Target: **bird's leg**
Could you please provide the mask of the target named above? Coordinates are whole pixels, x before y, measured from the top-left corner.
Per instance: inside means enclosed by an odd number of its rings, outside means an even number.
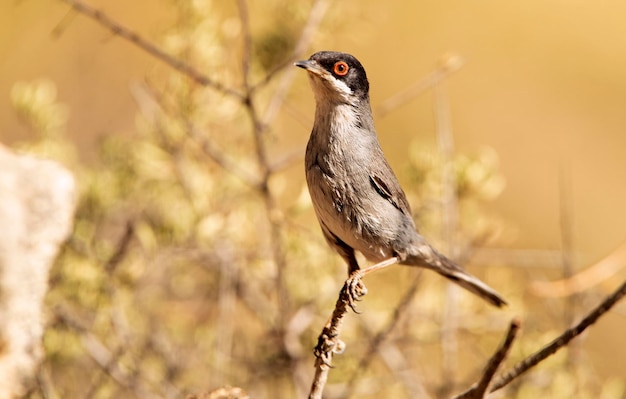
[[[340,293],[340,297],[347,294],[347,302],[350,307],[355,313],[359,313],[356,309],[355,301],[360,301],[363,296],[367,294],[368,290],[362,280],[360,274],[361,270],[354,255],[354,251],[352,251],[346,259],[348,263],[348,279],[345,284]],[[351,284],[347,284],[349,280]]]
[[[345,295],[348,306],[356,313],[358,313],[355,302],[360,300],[363,295],[367,294],[367,289],[361,279],[366,275],[370,273],[390,266],[399,262],[399,257],[393,257],[363,269],[359,269],[358,265],[356,270],[351,270],[350,274],[343,287],[340,295]]]

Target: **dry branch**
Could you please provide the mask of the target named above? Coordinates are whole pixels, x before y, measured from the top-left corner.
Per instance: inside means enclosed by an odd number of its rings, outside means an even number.
[[[464,65],[464,61],[460,56],[451,55],[443,57],[438,68],[405,89],[395,94],[381,103],[376,110],[378,115],[382,117],[413,99],[420,94],[429,89],[435,87],[447,78],[451,74],[459,70]]]
[[[326,383],[333,356],[336,353],[341,353],[345,349],[345,345],[339,338],[343,324],[343,320],[349,309],[350,308],[356,312],[354,300],[358,300],[367,292],[364,286],[360,284],[363,277],[368,274],[382,269],[397,263],[399,258],[393,257],[364,269],[359,270],[351,275],[345,282],[339,294],[337,302],[330,319],[324,327],[318,339],[318,343],[314,352],[316,357],[315,368],[315,374],[308,399],[321,399],[324,387]]]
[[[122,25],[99,10],[79,0],[61,0],[68,4],[77,12],[95,20],[97,23],[106,28],[113,34],[118,36],[134,44],[149,54],[189,77],[200,85],[210,87],[220,92],[237,98],[242,99],[242,94],[232,89],[226,87],[200,72],[192,66],[186,63],[180,59],[167,53],[156,45],[148,41],[132,30]]]
[[[608,255],[594,264],[568,277],[554,281],[536,281],[531,284],[530,289],[535,295],[543,297],[564,297],[574,295],[588,290],[614,276],[624,269],[626,261],[626,243],[623,243]]]
[[[483,399],[490,384],[497,370],[508,354],[515,338],[519,330],[521,322],[517,320],[513,320],[510,324],[505,340],[494,354],[489,360],[485,368],[480,380],[471,387],[465,392],[454,397],[454,399]]]
[[[604,314],[609,310],[621,299],[626,295],[626,281],[619,288],[610,295],[577,324],[567,330],[558,337],[538,351],[534,353],[514,366],[512,370],[509,371],[498,379],[493,385],[490,392],[493,392],[505,386],[518,377],[569,343],[574,338],[581,334],[585,329],[593,324]]]

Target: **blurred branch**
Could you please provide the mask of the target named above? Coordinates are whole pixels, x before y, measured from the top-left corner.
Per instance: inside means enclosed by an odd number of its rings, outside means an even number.
[[[559,210],[562,262],[562,275],[563,279],[568,279],[574,274],[573,255],[573,225],[572,192],[572,187],[570,171],[562,164],[559,173]],[[577,299],[575,296],[570,296],[565,303],[564,316],[565,326],[570,325],[573,321]]]
[[[531,283],[530,288],[533,293],[542,297],[562,297],[571,295],[585,291],[613,276],[623,269],[626,262],[626,243],[624,243],[604,258],[587,268],[567,278],[555,281],[535,281]]]
[[[452,74],[460,69],[464,64],[463,58],[457,55],[447,55],[436,69],[421,79],[404,90],[397,93],[381,103],[376,110],[379,117],[382,117],[395,109],[408,102],[423,92],[431,88],[435,87]]]
[[[577,324],[568,329],[555,339],[538,351],[532,354],[514,366],[510,371],[499,377],[497,381],[489,388],[489,393],[497,391],[562,348],[568,345],[570,341],[582,333],[585,329],[593,324],[603,315],[608,311],[620,300],[626,295],[626,281],[619,288],[610,295]],[[505,340],[489,361],[481,377],[480,381],[475,384],[467,391],[454,397],[454,399],[480,399],[484,398],[494,374],[507,355],[520,327],[520,322],[514,319],[511,323]]]
[[[232,358],[233,340],[235,333],[235,321],[233,315],[236,314],[236,303],[237,299],[236,290],[236,281],[240,279],[239,272],[240,267],[237,261],[220,262],[219,285],[219,293],[218,297],[216,326],[220,326],[216,329],[215,347],[213,353],[213,361],[215,372],[210,375],[211,386],[220,384],[225,380],[229,370],[230,364]],[[224,245],[229,253],[233,250],[229,246]],[[226,254],[227,257],[233,258],[231,254]]]
[[[220,83],[213,80],[182,60],[167,53],[154,44],[143,38],[138,34],[97,9],[79,0],[61,0],[69,5],[79,13],[84,15],[96,21],[97,23],[106,28],[114,34],[132,43],[154,57],[187,76],[200,85],[210,87],[224,94],[235,97],[239,99],[243,98],[242,94],[232,89],[225,87]]]
[[[37,385],[43,399],[55,399],[59,398],[59,396],[55,389],[54,384],[50,375],[50,371],[46,365],[41,365],[37,374]]]
[[[330,5],[330,0],[316,0],[312,7],[299,39],[291,55],[288,60],[280,64],[266,75],[262,80],[249,89],[251,93],[264,86],[272,80],[275,75],[284,70],[285,70],[277,87],[262,118],[262,124],[265,126],[270,124],[275,118],[284,103],[288,91],[291,86],[296,75],[296,68],[291,68],[294,61],[302,57],[304,53],[311,43],[314,35],[317,31],[320,24]],[[303,158],[303,151],[297,151],[269,165],[269,173],[277,172],[289,166],[295,161]]]
[[[434,85],[434,110],[436,133],[439,151],[442,161],[441,173],[442,229],[443,240],[446,244],[445,251],[451,259],[458,260],[459,250],[458,241],[456,233],[459,229],[457,187],[457,181],[454,161],[455,147],[450,114],[450,106],[444,82],[448,69],[443,61],[442,67],[437,70],[441,75]],[[458,321],[457,306],[459,289],[448,282],[446,285],[444,307],[441,332],[442,356],[442,374],[444,383],[441,387],[443,396],[447,396],[454,387],[457,369],[458,343],[457,337]]]
[[[508,354],[520,328],[520,321],[514,319],[510,324],[505,340],[489,360],[484,370],[480,380],[465,392],[454,397],[454,399],[483,399],[492,380],[497,370]]]
[[[257,164],[260,171],[260,177],[257,189],[262,198],[269,227],[268,244],[273,262],[276,268],[276,273],[274,277],[274,291],[276,295],[278,306],[276,329],[280,338],[281,345],[285,348],[287,347],[286,336],[287,321],[289,317],[289,303],[287,289],[285,285],[286,253],[283,242],[283,233],[282,212],[278,207],[276,199],[270,189],[269,182],[273,172],[270,163],[267,146],[265,140],[265,133],[268,126],[268,120],[260,115],[255,100],[255,90],[249,83],[249,67],[251,60],[251,43],[248,8],[245,0],[238,0],[239,16],[243,31],[243,53],[242,58],[244,88],[245,92],[241,101],[247,113],[252,125],[252,132]],[[291,80],[282,79],[285,84],[285,91],[291,86]],[[280,96],[278,88],[273,97],[273,101]],[[290,357],[290,361],[294,360]]]
[[[311,43],[314,35],[317,31],[320,24],[330,5],[330,0],[316,0],[313,5],[299,39],[288,62],[280,66],[276,69],[268,74],[265,79],[252,89],[253,90],[260,85],[269,82],[273,75],[286,67],[291,66],[291,63],[301,57]],[[269,124],[274,120],[286,97],[287,93],[293,82],[296,72],[296,68],[290,68],[285,71],[276,89],[262,118],[262,123],[265,125]]]
[[[183,124],[188,136],[200,149],[209,159],[226,172],[231,174],[240,180],[245,184],[256,189],[260,188],[260,179],[254,174],[244,169],[212,141],[209,134],[195,125],[189,118],[176,114],[164,104],[163,99],[148,86],[144,84],[137,83],[130,86],[130,91],[139,107],[142,114],[147,120],[156,125],[162,124],[159,119],[161,114],[180,120]]]
[[[242,54],[241,58],[242,64],[242,74],[244,87],[245,91],[249,93],[249,74],[252,55],[251,50],[251,37],[248,8],[245,0],[237,0],[237,7],[239,11],[239,17],[242,29]]]
[[[558,337],[538,351],[529,356],[517,364],[508,372],[499,378],[489,392],[493,392],[505,386],[518,377],[533,367],[565,346],[573,339],[582,333],[585,329],[593,324],[603,315],[608,311],[620,300],[626,295],[626,281],[619,288],[610,295],[577,324],[567,330]]]
[[[78,333],[84,348],[95,363],[114,381],[119,385],[134,392],[137,397],[141,398],[156,399],[160,396],[149,391],[145,386],[141,378],[120,366],[119,357],[126,351],[120,350],[113,354],[86,326],[66,309],[60,306],[55,309],[55,316],[67,326]]]
[[[536,268],[560,268],[560,251],[556,250],[523,249],[490,248],[484,247],[472,247],[472,264],[493,267],[502,267],[523,269]]]
[[[571,169],[567,162],[562,161],[559,170],[558,187],[559,185],[559,210],[561,246],[562,279],[568,279],[575,273],[574,256],[574,241],[573,237],[574,225],[574,212],[572,203],[573,199]],[[581,376],[576,375],[578,371],[583,369],[579,365],[583,340],[581,338],[570,345],[567,352],[567,362],[565,367],[569,369],[571,373],[575,375],[574,382],[574,388],[577,392],[582,384]],[[563,312],[563,327],[571,326],[575,319],[578,305],[580,302],[580,295],[576,294],[566,297]]]
[[[117,267],[127,254],[130,244],[134,235],[134,220],[127,220],[124,232],[122,236],[119,240],[113,253],[110,257],[105,263],[104,268],[110,276],[117,268]]]
[[[261,191],[262,184],[259,177],[243,169],[234,161],[225,154],[223,150],[219,148],[209,139],[207,134],[205,134],[197,127],[188,121],[187,124],[187,130],[190,136],[200,147],[203,152],[207,156],[220,167],[225,171],[236,177],[249,186]]]
[[[292,63],[302,56],[304,52],[311,44],[313,36],[317,31],[318,27],[327,11],[330,4],[330,0],[315,0],[312,7],[299,39],[289,59],[278,65],[253,86],[251,90],[255,91],[264,86],[272,80],[274,76],[284,69],[292,66]],[[293,72],[288,72],[287,75],[291,75],[290,81],[296,73]],[[283,84],[279,84],[279,88],[283,86]],[[284,84],[288,87],[290,84]]]

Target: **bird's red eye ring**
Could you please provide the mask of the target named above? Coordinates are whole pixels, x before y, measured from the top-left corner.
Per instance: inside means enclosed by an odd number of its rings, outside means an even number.
[[[346,62],[343,61],[339,61],[335,63],[333,67],[333,71],[336,75],[340,76],[344,76],[348,73],[349,69],[349,68]]]

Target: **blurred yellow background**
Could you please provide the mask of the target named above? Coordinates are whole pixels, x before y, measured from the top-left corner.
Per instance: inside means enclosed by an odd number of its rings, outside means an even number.
[[[559,266],[562,243],[561,214],[563,200],[569,205],[575,268],[586,268],[626,241],[626,10],[626,3],[615,1],[549,0],[505,1],[423,1],[419,2],[359,0],[333,3],[328,18],[333,30],[320,30],[309,53],[324,49],[351,52],[364,64],[370,80],[372,106],[375,111],[382,102],[433,71],[445,57],[458,56],[464,60],[463,67],[446,81],[456,151],[470,154],[486,146],[495,149],[500,159],[500,170],[506,180],[506,188],[490,209],[507,227],[498,245],[510,249],[547,251],[527,273],[532,279],[543,280],[560,276],[549,267]],[[33,139],[10,106],[10,92],[14,82],[48,78],[57,83],[58,99],[69,106],[68,135],[82,147],[82,159],[88,163],[97,137],[132,134],[138,108],[130,93],[129,84],[160,74],[168,68],[129,43],[113,35],[59,1],[5,1],[0,8],[0,141],[9,144]],[[427,91],[392,112],[376,118],[377,133],[390,162],[403,181],[408,143],[417,138],[436,143],[432,91]],[[157,37],[174,21],[169,2],[150,1],[93,0],[89,3],[150,40]],[[593,365],[603,376],[624,377],[626,314],[623,305],[595,328],[588,338]],[[298,74],[287,106],[303,117],[299,122],[286,118],[275,131],[279,147],[287,151],[302,150],[308,138],[314,107],[304,73]],[[251,0],[251,21],[262,26],[264,5]],[[299,164],[292,175],[304,179]],[[615,286],[618,278],[607,281],[607,287]],[[224,1],[225,14],[234,6]],[[516,263],[514,254],[506,260]]]
[[[338,31],[322,37],[311,50],[332,49],[354,53],[366,67],[371,84],[372,108],[430,72],[447,53],[462,56],[466,64],[448,82],[454,135],[459,153],[485,146],[496,148],[507,183],[506,190],[494,206],[518,231],[511,245],[517,248],[558,249],[560,244],[559,221],[559,167],[571,178],[575,244],[583,262],[595,261],[626,240],[626,185],[624,181],[626,162],[623,151],[626,146],[626,24],[626,6],[619,2],[546,1],[429,1],[410,3],[399,1],[360,1],[332,15]],[[69,133],[87,146],[98,135],[123,134],[133,129],[136,107],[127,88],[132,80],[140,80],[159,63],[130,44],[111,35],[95,23],[68,10],[62,2],[26,0],[3,5],[0,41],[0,130],[5,143],[28,138],[9,105],[9,91],[15,81],[47,77],[57,83],[60,100],[70,105]],[[375,121],[382,144],[396,169],[403,163],[405,144],[414,136],[432,137],[434,131],[430,93],[425,93],[391,114]],[[149,38],[171,22],[165,3],[155,2],[93,1],[93,5]],[[308,128],[289,133],[296,149],[307,141]],[[312,115],[311,103],[296,105],[304,114]],[[306,85],[306,78],[300,75],[298,85]]]

